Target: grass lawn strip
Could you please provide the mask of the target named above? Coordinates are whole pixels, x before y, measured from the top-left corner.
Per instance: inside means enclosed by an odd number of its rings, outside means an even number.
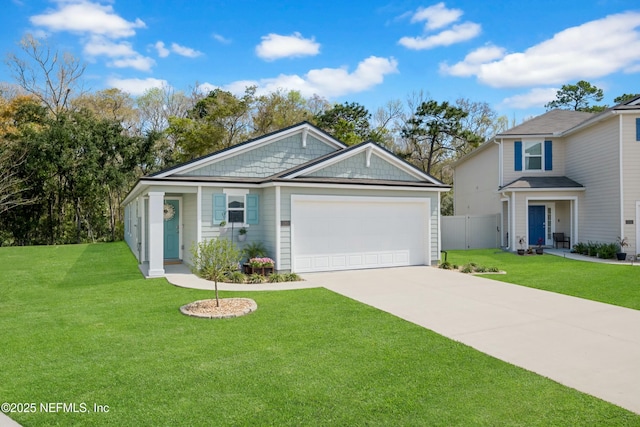
[[[531,426],[572,425],[640,426],[640,416],[489,356],[383,312],[322,289],[250,293],[221,293],[221,297],[252,297],[260,308],[249,316],[220,320],[198,319],[182,315],[177,308],[190,302],[213,297],[211,292],[173,287],[163,279],[143,279],[125,243],[54,247],[0,248],[0,361],[0,394],[6,402],[68,402],[109,405],[109,413],[14,413],[9,416],[27,426],[76,425],[443,425]]]
[[[640,267],[629,265],[615,265],[572,260],[552,255],[521,256],[496,249],[484,249],[480,250],[462,250],[448,251],[448,261],[453,264],[463,265],[472,262],[481,265],[490,265],[506,271],[506,275],[489,275],[483,276],[491,279],[549,291],[634,309],[640,310],[640,287],[639,283]]]

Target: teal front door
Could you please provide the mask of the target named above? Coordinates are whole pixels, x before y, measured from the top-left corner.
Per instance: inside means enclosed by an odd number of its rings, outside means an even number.
[[[538,241],[541,237],[544,245],[545,239],[545,205],[530,205],[528,208],[528,223],[529,245],[538,245]]]
[[[179,259],[180,252],[179,251],[180,247],[179,228],[179,200],[165,200],[164,207],[164,259]]]

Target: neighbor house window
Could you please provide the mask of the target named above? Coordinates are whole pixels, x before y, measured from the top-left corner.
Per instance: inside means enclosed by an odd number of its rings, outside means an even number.
[[[542,142],[525,142],[524,147],[524,160],[525,170],[542,170],[543,148]]]

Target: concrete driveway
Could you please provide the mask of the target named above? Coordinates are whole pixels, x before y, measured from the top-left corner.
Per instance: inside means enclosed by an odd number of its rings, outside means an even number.
[[[482,352],[552,379],[558,382],[640,414],[640,311],[610,305],[491,280],[431,267],[404,267],[396,268],[305,274],[306,284],[320,286],[387,312],[470,346]]]

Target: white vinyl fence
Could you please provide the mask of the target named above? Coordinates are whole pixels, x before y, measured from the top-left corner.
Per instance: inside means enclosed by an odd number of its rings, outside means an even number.
[[[442,224],[441,230],[442,232],[442,250],[465,249],[494,248],[500,247],[500,214],[494,214],[492,215],[460,216],[441,216]]]

